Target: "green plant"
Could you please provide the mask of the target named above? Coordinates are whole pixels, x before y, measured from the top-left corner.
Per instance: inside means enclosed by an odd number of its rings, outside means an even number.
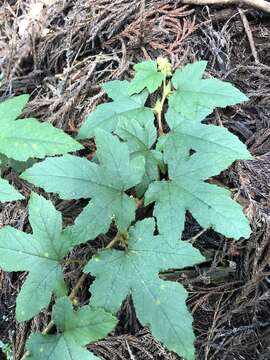
[[[170,63],[164,58],[135,65],[135,78],[131,81],[112,81],[102,86],[113,101],[98,106],[81,127],[78,138],[95,137],[97,152],[92,161],[70,155],[46,159],[23,172],[22,178],[50,192],[57,192],[62,199],[92,198],[72,225],[62,230],[61,217],[48,200],[33,194],[29,205],[30,219],[33,235],[25,234],[9,227],[0,230],[0,265],[7,271],[29,270],[28,277],[17,300],[17,319],[22,320],[29,319],[50,302],[51,293],[60,298],[54,308],[51,322],[41,335],[32,335],[27,345],[31,359],[60,359],[59,351],[67,351],[62,346],[63,341],[71,347],[70,359],[74,353],[82,359],[88,358],[85,351],[77,348],[91,341],[91,336],[71,331],[76,325],[82,311],[86,319],[92,310],[85,306],[74,315],[67,299],[61,268],[69,251],[75,246],[92,240],[100,234],[108,231],[113,222],[117,228],[117,233],[106,249],[100,249],[86,265],[78,283],[69,295],[73,301],[88,272],[96,277],[90,288],[90,305],[116,315],[127,295],[131,294],[140,323],[149,327],[155,337],[169,349],[190,360],[195,356],[192,317],[186,306],[187,292],[181,284],[163,280],[159,276],[161,272],[170,268],[183,268],[204,262],[204,257],[188,242],[181,240],[186,210],[190,211],[203,228],[211,227],[226,236],[236,239],[249,236],[250,228],[240,205],[231,199],[229,191],[209,183],[208,179],[219,173],[237,159],[252,159],[244,144],[224,128],[200,123],[217,106],[223,107],[247,100],[246,96],[230,84],[216,79],[202,79],[207,62],[202,61],[187,66],[173,74]],[[154,218],[140,218],[136,208],[152,204]],[[144,106],[148,96],[160,88],[162,93],[153,108]],[[35,304],[29,308],[29,294],[35,287]],[[54,324],[58,325],[59,335],[46,335]],[[115,323],[111,320],[109,325],[96,339],[108,333]],[[49,357],[50,349],[56,344],[57,351]],[[42,294],[37,291],[41,287],[46,290]],[[37,351],[42,347],[42,357]]]
[[[19,172],[23,171],[29,166],[33,165],[34,162],[32,158],[43,158],[47,155],[63,154],[67,152],[79,150],[83,148],[79,143],[59,129],[55,128],[50,123],[41,123],[37,120],[33,118],[29,118],[21,120],[15,120],[21,113],[29,98],[29,95],[20,95],[0,103],[0,124],[1,128],[0,145],[0,163],[2,170],[10,166]],[[24,197],[4,179],[0,179],[0,202],[18,200]]]

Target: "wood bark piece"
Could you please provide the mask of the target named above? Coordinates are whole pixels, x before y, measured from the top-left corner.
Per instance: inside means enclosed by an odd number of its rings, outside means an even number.
[[[265,12],[270,13],[270,4],[268,1],[264,0],[183,0],[182,2],[183,4],[194,5],[236,5],[240,6],[242,5],[249,6],[254,8]]]

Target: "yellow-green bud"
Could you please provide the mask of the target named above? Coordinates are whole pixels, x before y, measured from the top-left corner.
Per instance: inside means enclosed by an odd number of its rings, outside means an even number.
[[[172,74],[172,66],[168,59],[166,58],[158,57],[157,60],[158,70],[159,70],[166,76],[171,76]]]
[[[79,305],[79,301],[77,297],[75,297],[72,301],[72,303],[74,306],[78,306]]]

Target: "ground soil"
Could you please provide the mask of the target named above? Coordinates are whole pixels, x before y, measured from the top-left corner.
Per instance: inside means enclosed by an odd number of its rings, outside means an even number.
[[[24,116],[36,117],[43,121],[48,121],[74,135],[87,115],[101,102],[106,99],[100,87],[102,82],[112,79],[128,79],[132,74],[132,64],[150,57],[155,58],[160,55],[169,57],[175,68],[199,59],[208,60],[207,74],[233,83],[250,97],[250,101],[243,105],[216,111],[206,122],[226,127],[244,141],[254,156],[254,160],[237,162],[214,180],[231,189],[235,198],[242,204],[251,223],[253,232],[250,239],[235,242],[209,230],[196,239],[194,244],[210,260],[202,266],[182,271],[170,271],[166,277],[183,283],[189,292],[188,305],[193,314],[196,337],[197,360],[257,360],[270,359],[270,141],[270,16],[250,8],[243,9],[249,25],[258,59],[251,48],[243,22],[237,7],[184,7],[179,0],[148,1],[134,0],[45,0],[42,7],[37,0],[8,0],[0,4],[0,68],[2,75],[0,86],[0,100],[24,93],[31,93],[31,100],[24,112]],[[131,299],[127,299],[119,314],[120,322],[116,331],[107,338],[90,346],[94,353],[104,359],[171,360],[179,358],[162,347],[137,320]],[[24,273],[0,273],[0,339],[13,345],[15,360],[19,360],[24,352],[25,342],[30,332],[40,330],[48,323],[50,308],[31,321],[23,324],[17,324],[14,318],[16,296],[25,277]],[[0,205],[0,226],[9,225],[29,232],[26,201]],[[62,201],[54,195],[47,195],[63,213],[65,224],[70,225],[86,203],[79,201]],[[74,251],[70,256],[87,260],[98,247],[110,241],[114,228],[109,233]],[[9,169],[2,174],[13,183],[27,196],[33,188],[21,181],[13,170]],[[199,233],[201,228],[188,213],[183,237],[187,239]],[[66,279],[73,286],[81,273],[77,266],[65,268]],[[80,156],[89,156],[93,151],[93,142],[84,142],[86,149]],[[86,289],[80,292],[79,298],[82,303],[88,302],[89,294]]]

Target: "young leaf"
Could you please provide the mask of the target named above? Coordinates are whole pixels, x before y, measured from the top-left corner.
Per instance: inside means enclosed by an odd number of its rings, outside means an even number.
[[[228,237],[237,239],[241,237],[249,237],[250,233],[250,228],[247,220],[242,211],[241,206],[231,199],[229,191],[214,185],[209,184],[203,181],[213,175],[217,175],[227,164],[231,162],[231,157],[226,158],[226,154],[205,153],[201,155],[197,153],[187,158],[177,158],[175,155],[167,157],[169,181],[156,181],[150,185],[145,195],[145,205],[155,201],[154,215],[157,219],[159,232],[163,234],[174,233],[177,237],[183,230],[186,210],[189,210],[202,227],[206,228],[210,227]]]
[[[1,127],[2,127],[4,123],[14,120],[20,115],[23,109],[27,103],[29,99],[29,95],[19,95],[21,96],[16,96],[12,98],[6,100],[0,103],[0,121]]]
[[[188,65],[181,70],[176,70],[172,78],[172,84],[176,90],[174,94],[169,97],[169,104],[175,111],[179,112],[182,116],[192,120],[198,113],[202,113],[202,119],[211,113],[215,107],[225,107],[229,105],[233,105],[248,100],[248,98],[239,90],[229,83],[218,80],[213,78],[209,79],[203,79],[201,78],[206,65],[206,62],[196,62],[196,63]]]
[[[154,125],[153,120],[142,124],[138,121],[134,120],[132,121],[124,120],[119,123],[115,133],[119,135],[122,139],[126,141],[129,148],[131,154],[131,158],[135,158],[143,156],[145,160],[145,172],[144,177],[141,184],[137,188],[137,196],[141,196],[145,191],[152,180],[157,179],[158,175],[158,163],[162,161],[162,155],[160,151],[152,149],[152,147],[156,141],[157,137],[157,131]]]
[[[112,132],[116,129],[118,122],[124,119],[131,121],[135,118],[138,120],[145,122],[152,121],[154,118],[153,110],[144,106],[146,100],[149,92],[145,91],[138,95],[129,96],[127,92],[128,85],[128,81],[119,81],[115,80],[107,83],[103,85],[103,88],[114,101],[97,106],[96,110],[89,115],[79,130],[78,139],[82,139],[94,137],[96,128],[97,130],[98,128]]]
[[[14,187],[9,184],[7,180],[3,179],[0,179],[0,202],[2,202],[20,200],[24,198]]]
[[[171,247],[167,237],[171,237],[169,232],[166,236],[153,236],[155,224],[153,219],[144,219],[129,230],[128,250],[122,251],[108,249],[100,251],[97,255],[92,258],[85,268],[85,272],[89,272],[97,278],[90,287],[91,295],[91,305],[99,306],[113,313],[117,312],[126,296],[131,293],[138,318],[143,325],[150,327],[152,334],[170,350],[182,355],[188,360],[194,359],[194,335],[192,329],[192,318],[185,304],[187,294],[182,285],[161,280],[158,273],[169,268],[182,268],[202,262],[204,259],[200,254],[191,244],[181,241],[176,242],[175,247]]]
[[[150,94],[157,90],[162,83],[163,79],[163,75],[157,68],[157,62],[152,60],[148,60],[135,65],[135,78],[130,82],[129,89],[129,96],[136,93],[140,93],[143,89],[147,88]]]
[[[53,291],[62,296],[66,293],[60,261],[67,255],[72,246],[70,239],[63,234],[61,215],[54,207],[51,202],[36,194],[32,193],[29,204],[29,219],[33,231],[33,235],[25,233],[8,226],[0,229],[0,266],[6,271],[29,271],[29,274],[17,298],[16,315],[18,321],[28,320],[39,312],[43,308],[47,306],[51,297]]]
[[[93,239],[99,234],[107,231],[113,218],[118,226],[119,231],[125,231],[134,219],[136,206],[135,201],[124,192],[136,185],[141,181],[146,166],[142,157],[131,160],[127,145],[123,143],[116,137],[105,131],[100,129],[96,131],[97,157],[101,164],[97,164],[84,159],[68,155],[57,158],[50,158],[33,166],[22,174],[22,178],[44,188],[47,192],[57,192],[61,198],[67,199],[90,198],[92,199],[77,219],[73,230],[78,238],[78,243]]]
[[[0,152],[11,158],[20,161],[25,161],[30,157],[43,158],[47,155],[54,155],[82,149],[82,145],[63,132],[63,131],[54,127],[48,123],[41,123],[35,119],[29,118],[29,119],[5,122],[1,126]]]
[[[83,360],[96,360],[100,359],[84,348],[85,345],[105,337],[116,325],[117,321],[115,317],[101,309],[88,306],[83,306],[76,312],[73,311],[72,305],[68,298],[65,297],[58,300],[56,304],[53,308],[52,319],[58,330],[58,335],[44,335],[37,333],[32,334],[27,342],[27,348],[30,353],[29,360],[57,360],[61,359],[70,360],[78,359]]]

